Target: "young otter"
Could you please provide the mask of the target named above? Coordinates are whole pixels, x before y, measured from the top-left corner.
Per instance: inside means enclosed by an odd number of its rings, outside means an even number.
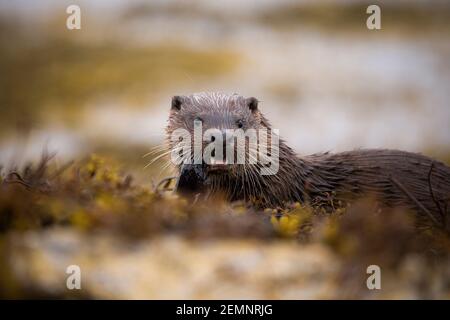
[[[195,190],[200,182],[208,192],[221,192],[231,201],[238,200],[249,201],[263,207],[282,207],[291,202],[308,202],[316,206],[333,207],[344,204],[353,199],[369,194],[376,197],[383,204],[389,206],[401,206],[414,209],[437,224],[447,226],[447,209],[450,193],[450,168],[442,163],[422,155],[403,151],[379,149],[357,150],[333,154],[329,153],[315,154],[299,158],[280,138],[279,143],[279,171],[273,175],[259,175],[259,164],[232,164],[210,165],[204,164],[196,166],[189,176],[190,181],[197,179]],[[166,130],[170,149],[176,147],[170,138],[175,129],[183,128],[193,134],[194,120],[201,121],[204,130],[211,128],[224,129],[272,129],[269,123],[258,108],[258,100],[254,98],[245,98],[236,94],[231,95],[219,93],[201,93],[188,96],[175,96],[172,100],[172,106]],[[193,165],[186,167],[178,165],[182,180]]]

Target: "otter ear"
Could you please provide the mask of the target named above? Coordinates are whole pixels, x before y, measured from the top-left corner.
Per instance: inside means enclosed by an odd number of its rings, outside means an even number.
[[[257,110],[258,106],[258,100],[256,98],[252,97],[245,99],[245,102],[248,108],[253,112]]]
[[[173,96],[172,100],[171,105],[172,110],[177,110],[177,111],[181,109],[181,106],[183,101],[181,96]]]

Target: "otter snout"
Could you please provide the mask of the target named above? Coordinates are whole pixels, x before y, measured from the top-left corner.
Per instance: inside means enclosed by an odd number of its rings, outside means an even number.
[[[208,172],[221,172],[228,171],[232,163],[230,160],[230,155],[226,152],[233,152],[231,149],[232,145],[231,140],[227,136],[225,131],[216,129],[216,135],[211,135],[206,147],[207,149],[209,145],[213,145],[210,155],[209,160],[206,161],[206,167]]]

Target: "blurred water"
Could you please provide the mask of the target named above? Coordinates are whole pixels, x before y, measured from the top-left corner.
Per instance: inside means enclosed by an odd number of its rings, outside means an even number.
[[[184,84],[165,88],[158,93],[158,97],[147,103],[147,108],[137,110],[115,103],[114,99],[101,105],[93,102],[78,128],[69,130],[63,125],[31,134],[24,157],[31,156],[40,150],[46,141],[63,156],[72,156],[80,152],[94,140],[108,139],[118,144],[161,144],[172,95],[203,91],[222,91],[256,97],[261,100],[260,108],[280,131],[281,135],[301,154],[329,150],[336,151],[361,147],[380,147],[397,148],[414,151],[426,151],[431,149],[450,150],[450,59],[450,44],[441,33],[413,34],[398,34],[386,28],[380,31],[367,31],[364,19],[360,26],[349,30],[322,29],[300,23],[287,29],[281,29],[246,18],[263,9],[280,7],[293,1],[272,2],[240,1],[215,2],[203,1],[192,4],[192,11],[173,11],[173,4],[184,5],[184,1],[153,1],[149,13],[126,18],[127,8],[141,1],[79,1],[87,20],[99,16],[98,26],[84,24],[84,32],[92,27],[92,33],[120,40],[123,46],[168,42],[182,43],[186,46],[223,49],[227,48],[243,57],[236,72],[200,82],[189,81],[190,75],[186,73]],[[0,2],[0,9],[18,12],[25,15],[34,13],[40,19],[64,8],[69,1],[56,1],[44,0],[38,4],[27,1]],[[0,145],[2,161],[12,156],[19,140],[13,137]]]

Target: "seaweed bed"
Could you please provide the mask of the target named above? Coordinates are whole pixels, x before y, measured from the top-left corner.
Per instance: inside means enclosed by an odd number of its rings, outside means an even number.
[[[1,171],[0,187],[0,298],[191,298],[288,298],[354,298],[363,299],[386,298],[450,298],[450,238],[438,229],[415,227],[414,214],[401,210],[378,210],[372,200],[365,199],[346,208],[327,214],[308,206],[295,203],[285,210],[275,208],[258,211],[239,203],[192,201],[177,196],[160,188],[135,184],[131,176],[122,173],[118,166],[97,156],[57,167],[51,155],[44,154],[40,163],[19,170]],[[72,264],[80,265],[82,272],[82,290],[67,290],[66,285],[66,267]],[[368,290],[366,284],[368,265],[379,265],[382,272],[382,290]]]

